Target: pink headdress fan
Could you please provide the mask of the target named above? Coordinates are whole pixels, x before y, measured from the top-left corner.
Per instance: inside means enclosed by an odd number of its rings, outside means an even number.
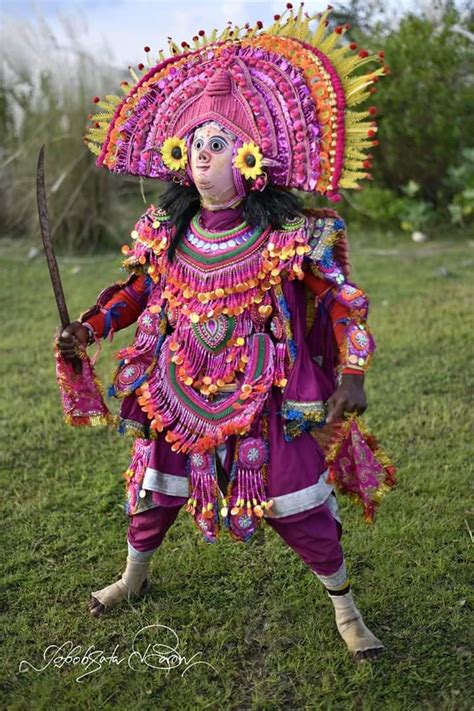
[[[302,6],[296,14],[289,3],[286,11],[267,29],[260,22],[253,28],[228,27],[219,35],[214,31],[209,38],[202,32],[193,39],[194,47],[183,42],[182,49],[170,42],[171,58],[161,54],[159,63],[150,67],[139,77],[134,73],[135,85],[124,87],[125,97],[108,96],[97,104],[102,111],[91,118],[94,123],[85,137],[89,148],[98,155],[97,163],[115,172],[169,181],[185,175],[187,161],[186,138],[192,130],[206,121],[214,120],[237,135],[243,143],[241,159],[253,168],[247,173],[253,177],[265,171],[270,182],[277,186],[318,193],[336,199],[341,188],[359,188],[358,180],[368,177],[368,153],[376,141],[375,106],[363,111],[358,105],[370,97],[370,85],[387,71],[381,58],[339,43],[348,27],[340,26],[327,30],[329,9],[320,16],[303,14]],[[379,66],[365,72],[359,70],[378,60]]]

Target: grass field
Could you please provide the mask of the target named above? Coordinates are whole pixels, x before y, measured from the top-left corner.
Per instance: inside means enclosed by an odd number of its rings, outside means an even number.
[[[471,466],[469,373],[472,369],[472,304],[470,297],[474,248],[465,241],[433,241],[422,246],[390,239],[373,243],[363,237],[353,240],[354,279],[371,297],[370,322],[378,342],[378,351],[366,380],[369,405],[365,420],[398,465],[399,486],[384,500],[375,527],[364,524],[360,509],[339,497],[345,531],[343,539],[355,596],[369,626],[384,640],[388,652],[373,665],[354,665],[336,631],[331,607],[316,578],[270,528],[247,546],[236,544],[226,537],[213,547],[204,545],[188,514],[182,511],[153,561],[154,592],[148,599],[96,621],[87,612],[89,593],[118,578],[125,562],[127,520],[122,510],[123,480],[131,443],[110,431],[69,429],[63,422],[55,380],[51,345],[57,318],[44,260],[23,261],[21,247],[2,251],[2,386],[1,415],[3,490],[4,628],[2,706],[9,709],[390,709],[471,709],[468,567],[474,506],[467,501]],[[177,632],[181,655],[213,665],[178,666],[170,671],[110,662],[78,683],[84,667],[67,665],[19,673],[21,659],[44,668],[43,653],[49,645],[75,642],[83,654],[92,644],[109,658],[117,644],[117,657],[129,657],[134,635],[147,625],[164,625]],[[60,262],[72,316],[92,304],[98,291],[119,277],[116,254]],[[111,351],[131,339],[133,328],[104,348],[97,367],[106,380],[112,369]],[[162,633],[159,642],[172,644],[171,633]]]

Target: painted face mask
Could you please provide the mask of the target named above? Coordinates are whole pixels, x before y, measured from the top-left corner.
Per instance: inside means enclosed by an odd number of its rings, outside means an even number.
[[[197,128],[192,139],[190,169],[192,179],[201,196],[202,205],[210,209],[219,209],[233,205],[241,199],[234,181],[233,156],[236,136],[213,121]]]

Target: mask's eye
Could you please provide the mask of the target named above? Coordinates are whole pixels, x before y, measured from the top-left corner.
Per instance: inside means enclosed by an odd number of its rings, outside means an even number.
[[[201,138],[197,138],[193,146],[195,150],[199,151],[203,148],[204,144],[204,140]]]
[[[213,152],[219,152],[224,151],[227,145],[226,142],[222,139],[217,137],[213,137],[210,141],[210,147]]]

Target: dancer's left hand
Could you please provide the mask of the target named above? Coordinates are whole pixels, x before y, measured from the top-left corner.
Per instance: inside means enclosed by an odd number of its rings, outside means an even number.
[[[344,414],[354,413],[361,414],[367,409],[367,401],[364,389],[364,373],[360,375],[352,374],[343,374],[340,385],[327,402],[328,408],[326,422],[330,424],[342,418]]]

